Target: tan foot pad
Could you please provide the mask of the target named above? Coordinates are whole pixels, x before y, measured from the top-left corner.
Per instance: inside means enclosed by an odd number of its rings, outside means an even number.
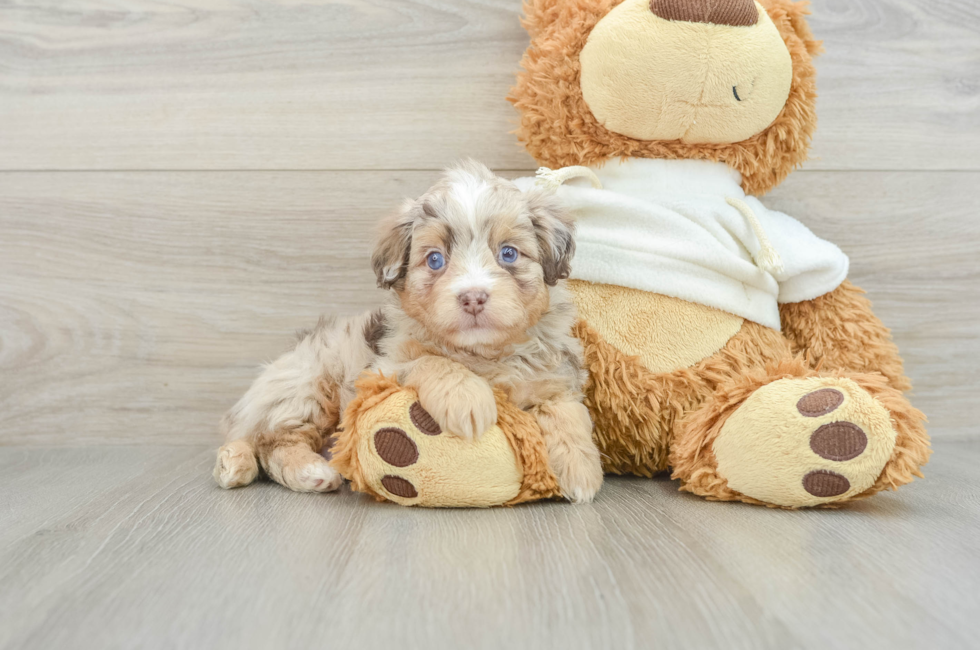
[[[759,501],[789,507],[813,506],[849,498],[871,488],[891,456],[896,436],[888,411],[853,380],[835,378],[780,379],[758,389],[727,420],[713,446],[718,465],[718,473],[727,480],[729,488]]]
[[[333,451],[332,465],[350,480],[353,488],[400,504],[433,507],[487,507],[549,497],[557,493],[557,485],[547,466],[546,451],[538,429],[532,418],[498,396],[499,422],[475,441],[466,440],[442,430],[420,404],[414,390],[400,388],[393,380],[368,375],[358,383],[358,397],[348,408]]]

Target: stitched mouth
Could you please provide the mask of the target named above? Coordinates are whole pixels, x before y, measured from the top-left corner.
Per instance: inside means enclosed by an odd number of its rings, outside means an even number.
[[[712,104],[700,102],[690,102],[682,100],[678,102],[695,109],[708,108],[724,108],[728,106],[728,104]]]
[[[747,100],[754,90],[758,78],[754,78],[745,83],[737,84],[732,86],[732,92],[735,99],[739,102],[743,102]]]

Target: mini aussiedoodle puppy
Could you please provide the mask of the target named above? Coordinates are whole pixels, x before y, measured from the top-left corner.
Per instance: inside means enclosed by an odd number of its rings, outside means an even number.
[[[497,421],[492,385],[504,389],[514,403],[535,416],[546,439],[550,462],[563,493],[573,502],[591,502],[603,479],[599,453],[592,440],[592,422],[583,401],[582,345],[571,333],[576,311],[564,286],[574,251],[573,225],[552,192],[536,189],[525,193],[476,162],[466,162],[448,170],[438,183],[417,200],[407,202],[400,213],[385,221],[372,260],[380,287],[394,291],[381,309],[355,317],[321,321],[314,330],[303,334],[294,348],[269,365],[222,421],[227,443],[220,451],[214,474],[221,487],[231,488],[253,482],[261,466],[270,478],[295,491],[329,491],[338,488],[343,480],[318,452],[338,425],[341,414],[354,395],[354,381],[365,371],[380,371],[417,390],[421,404],[444,430],[469,439],[480,435]]]

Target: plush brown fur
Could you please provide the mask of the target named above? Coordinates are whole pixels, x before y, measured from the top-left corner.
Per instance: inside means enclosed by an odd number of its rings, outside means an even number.
[[[533,39],[522,60],[523,70],[508,98],[522,114],[517,134],[531,155],[544,165],[555,168],[577,165],[599,165],[612,158],[629,157],[722,161],[741,172],[743,188],[747,193],[761,195],[772,189],[805,160],[816,125],[816,97],[815,70],[812,59],[821,49],[821,43],[814,39],[804,18],[808,11],[808,3],[788,0],[761,0],[787,45],[793,64],[793,79],[788,100],[782,111],[769,127],[749,139],[733,144],[686,144],[676,141],[640,141],[607,130],[594,117],[585,102],[579,82],[580,70],[579,55],[593,27],[622,0],[535,0],[525,5],[525,26]]]
[[[836,290],[810,301],[780,305],[783,333],[789,340],[795,352],[807,352],[814,364],[825,370],[846,370],[856,372],[879,372],[887,377],[891,386],[900,391],[911,390],[911,383],[904,373],[903,363],[889,329],[873,314],[871,302],[865,296],[863,291],[846,280]]]
[[[583,341],[590,378],[586,388],[586,401],[595,422],[595,437],[608,472],[648,475],[671,468],[673,477],[682,481],[681,489],[716,500],[737,500],[759,504],[763,503],[728,488],[725,479],[717,474],[717,464],[711,446],[729,416],[759,387],[782,378],[819,376],[848,377],[857,383],[889,411],[897,436],[893,455],[872,488],[847,500],[867,497],[884,489],[893,489],[923,475],[919,470],[931,453],[923,415],[901,394],[901,361],[897,354],[886,354],[891,343],[883,326],[855,327],[860,323],[878,323],[861,291],[847,283],[821,299],[824,305],[835,304],[837,317],[852,324],[848,329],[851,339],[843,351],[833,353],[834,364],[817,371],[821,359],[801,341],[793,348],[790,340],[763,326],[746,321],[740,331],[718,353],[687,369],[657,375],[648,371],[633,357],[625,356],[607,343],[583,321],[576,324],[576,335]],[[870,355],[892,371],[892,377],[881,374],[868,367]],[[790,311],[793,316],[802,311],[819,319],[803,302]]]
[[[631,473],[648,476],[668,468],[668,450],[674,442],[677,423],[707,400],[717,388],[766,363],[772,363],[792,355],[788,344],[777,332],[746,320],[739,332],[716,354],[689,368],[667,373],[654,374],[644,368],[635,357],[626,356],[607,343],[586,322],[580,321],[576,326],[576,334],[583,342],[589,379],[586,389],[586,405],[590,408],[595,424],[594,435],[603,457],[606,471],[620,474]]]
[[[845,281],[838,289],[814,300],[781,306],[783,334],[749,322],[717,353],[684,370],[655,374],[608,343],[583,320],[576,327],[576,335],[582,340],[589,377],[585,399],[596,425],[595,434],[607,471],[647,475],[673,467],[674,477],[682,480],[682,488],[714,499],[760,502],[729,489],[724,478],[718,475],[712,444],[730,415],[758,388],[783,377],[841,376],[851,378],[889,411],[897,436],[893,455],[872,487],[851,500],[909,482],[930,454],[923,415],[909,404],[901,392],[910,389],[897,348],[860,289]],[[816,124],[814,56],[822,50],[806,23],[807,1],[760,0],[791,53],[793,76],[788,101],[770,126],[744,141],[731,144],[684,144],[678,141],[641,141],[606,130],[590,112],[581,89],[579,56],[594,26],[623,0],[530,0],[525,6],[525,25],[531,37],[518,79],[508,98],[522,114],[517,136],[540,163],[555,168],[578,165],[598,166],[613,158],[699,159],[724,162],[741,173],[744,191],[759,195],[771,190],[805,159]]]

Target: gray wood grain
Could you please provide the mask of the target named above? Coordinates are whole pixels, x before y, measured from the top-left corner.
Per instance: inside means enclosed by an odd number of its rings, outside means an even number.
[[[435,169],[460,156],[474,156],[497,168],[527,169],[533,164],[510,133],[518,117],[505,99],[528,38],[519,25],[519,0],[356,0],[328,3],[301,0],[205,2],[139,1],[120,3],[73,0],[66,2],[0,4],[0,169]],[[812,27],[827,49],[817,62],[820,76],[819,127],[810,169],[980,169],[980,13],[975,2],[959,0],[814,0]]]
[[[375,306],[381,298],[368,262],[373,223],[405,197],[422,192],[436,176],[431,172],[256,173],[4,173],[0,174],[0,429],[2,444],[191,443],[217,440],[216,422],[256,376],[259,364],[272,359],[289,345],[293,331],[311,325],[322,312],[353,312]],[[980,378],[975,367],[980,351],[980,258],[976,255],[980,232],[973,189],[980,181],[980,173],[800,172],[766,201],[806,222],[818,234],[838,243],[853,258],[852,279],[869,291],[880,317],[893,328],[916,386],[916,404],[930,415],[933,436],[954,439],[980,436],[974,415],[980,407]]]
[[[547,503],[497,510],[429,511],[376,503],[346,490],[328,495],[294,494],[268,482],[233,491],[220,491],[209,478],[212,451],[198,446],[53,449],[0,447],[0,648],[365,648],[734,648],[974,648],[980,574],[980,490],[973,479],[980,455],[977,443],[940,443],[926,480],[841,510],[793,512],[710,502],[676,492],[676,485],[664,479],[611,478],[592,506]]]

